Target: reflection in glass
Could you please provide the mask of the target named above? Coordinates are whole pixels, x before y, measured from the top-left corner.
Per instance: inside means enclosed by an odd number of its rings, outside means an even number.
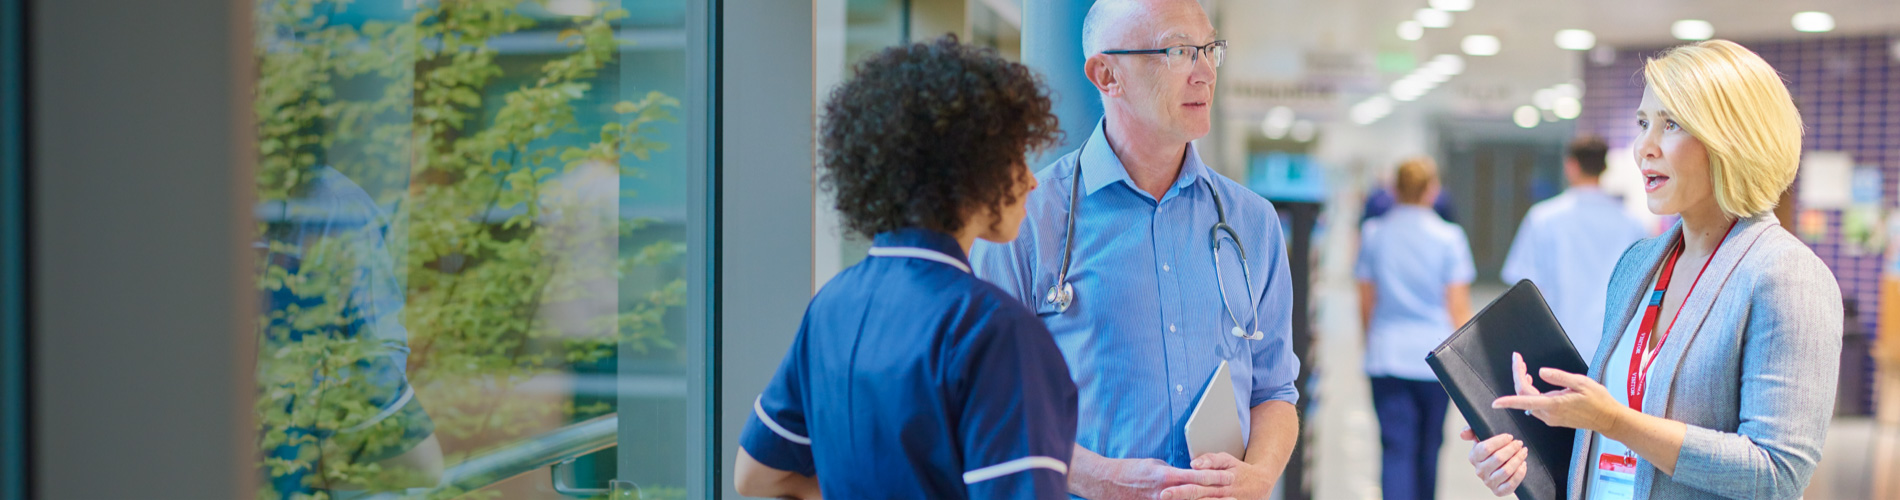
[[[687,471],[658,465],[685,462],[687,400],[688,350],[699,334],[684,331],[686,162],[669,148],[685,141],[675,117],[684,83],[684,2],[642,2],[633,10],[616,2],[260,0],[256,14],[258,152],[258,288],[264,299],[260,325],[258,425],[264,498],[348,498],[373,494],[448,497],[475,489],[474,497],[555,498],[543,469],[473,473],[464,463],[588,419],[614,414],[657,430],[629,454],[610,450],[581,458],[574,468],[581,482],[633,481],[646,498],[683,498]]]

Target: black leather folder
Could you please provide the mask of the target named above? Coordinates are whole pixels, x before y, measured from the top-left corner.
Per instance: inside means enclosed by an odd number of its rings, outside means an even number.
[[[1515,393],[1512,368],[1512,352],[1521,353],[1539,391],[1551,391],[1563,389],[1537,378],[1538,369],[1549,367],[1575,373],[1587,373],[1587,365],[1564,332],[1539,291],[1529,280],[1520,281],[1482,310],[1425,358],[1454,404],[1481,440],[1505,432],[1524,442],[1529,450],[1527,476],[1515,492],[1520,500],[1564,500],[1575,429],[1550,426],[1520,410],[1491,408],[1493,399]]]

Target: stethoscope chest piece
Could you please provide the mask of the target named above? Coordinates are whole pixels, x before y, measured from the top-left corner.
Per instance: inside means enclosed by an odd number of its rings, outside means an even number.
[[[1055,306],[1058,313],[1065,312],[1068,307],[1072,304],[1074,296],[1073,286],[1065,281],[1051,287],[1048,291],[1045,298],[1048,303]]]
[[[1212,182],[1202,177],[1201,182],[1205,184],[1215,209],[1217,221],[1210,230],[1210,244],[1212,253],[1215,282],[1224,311],[1235,326],[1229,331],[1232,336],[1247,340],[1259,340],[1264,338],[1264,333],[1258,330],[1258,304],[1250,290],[1247,295],[1247,305],[1255,314],[1248,328],[1243,328],[1227,299],[1226,288],[1220,264],[1220,247],[1223,240],[1231,242],[1237,255],[1241,270],[1243,287],[1249,287],[1252,283],[1250,270],[1247,264],[1245,247],[1232,227],[1228,225],[1225,210],[1218,191]],[[1080,147],[1076,153],[1075,168],[1070,187],[1069,205],[1064,227],[1062,256],[1054,284],[1047,291],[1044,298],[1047,304],[1054,306],[1058,314],[1065,313],[1074,300],[1074,288],[1068,281],[1075,243],[1076,225],[1076,215],[1080,208],[1080,188],[1084,171],[1081,164],[1082,152]]]

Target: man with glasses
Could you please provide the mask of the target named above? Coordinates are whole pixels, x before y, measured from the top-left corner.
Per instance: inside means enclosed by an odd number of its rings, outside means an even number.
[[[1084,23],[1085,72],[1103,100],[1106,115],[1083,146],[1041,170],[1018,240],[1008,243],[977,243],[972,259],[976,272],[1034,308],[1056,339],[1079,390],[1077,440],[1068,477],[1071,494],[1087,498],[1266,498],[1286,464],[1298,434],[1294,384],[1299,364],[1290,347],[1291,285],[1279,218],[1266,200],[1204,165],[1191,141],[1209,133],[1216,72],[1226,50],[1199,4],[1191,0],[1102,0],[1094,4]],[[1220,363],[1227,362],[1246,445],[1244,456],[1215,453],[1191,457],[1183,426]],[[1224,220],[1234,239],[1215,248],[1214,237],[1231,234],[1214,228]]]

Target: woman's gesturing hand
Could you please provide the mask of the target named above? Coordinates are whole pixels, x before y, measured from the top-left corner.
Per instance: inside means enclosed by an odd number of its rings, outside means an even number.
[[[1582,429],[1605,433],[1613,431],[1618,413],[1625,408],[1615,400],[1604,386],[1585,375],[1549,368],[1540,369],[1539,375],[1545,381],[1565,388],[1542,394],[1535,387],[1521,355],[1513,352],[1513,367],[1516,395],[1500,397],[1492,403],[1492,408],[1507,408],[1523,410],[1552,426]]]

